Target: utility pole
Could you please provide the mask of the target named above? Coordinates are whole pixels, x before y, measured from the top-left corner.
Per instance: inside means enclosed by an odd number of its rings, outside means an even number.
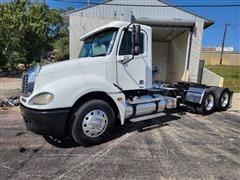
[[[225,44],[226,34],[227,34],[227,30],[230,25],[231,24],[225,23],[225,27],[224,32],[222,44],[221,51],[220,61],[220,65],[222,65],[223,56]]]
[[[90,0],[87,0],[88,6],[90,5]]]

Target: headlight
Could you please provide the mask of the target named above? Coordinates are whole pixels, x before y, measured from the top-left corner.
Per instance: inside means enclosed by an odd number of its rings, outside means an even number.
[[[50,101],[51,103],[54,97],[53,94],[49,93],[40,93],[42,94],[38,94],[33,97],[30,99],[29,104],[34,105],[45,105],[50,103]]]

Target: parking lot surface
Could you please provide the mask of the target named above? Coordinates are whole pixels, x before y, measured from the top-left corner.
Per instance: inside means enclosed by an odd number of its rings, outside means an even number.
[[[91,147],[83,147],[79,146],[65,149],[54,147],[49,144],[40,136],[34,134],[26,130],[20,113],[12,110],[0,111],[0,173],[1,179],[160,179],[169,178],[184,179],[188,178],[213,179],[238,179],[240,176],[240,114],[236,112],[227,112],[215,113],[209,116],[203,116],[187,113],[182,115],[176,114],[166,116],[148,121],[136,123],[127,123],[113,140],[103,144]]]

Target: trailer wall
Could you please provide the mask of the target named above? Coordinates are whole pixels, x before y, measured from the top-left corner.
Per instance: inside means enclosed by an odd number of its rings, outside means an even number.
[[[185,32],[179,36],[175,39],[170,42],[169,45],[168,55],[167,68],[167,79],[165,79],[169,82],[182,81],[186,80],[186,68],[188,56],[188,45],[189,33],[187,32]]]
[[[168,48],[169,44],[165,42],[153,42],[152,45],[152,62],[153,70],[159,68],[159,72],[155,72],[153,75],[153,81],[157,82],[162,81],[166,81],[167,68],[168,54]]]

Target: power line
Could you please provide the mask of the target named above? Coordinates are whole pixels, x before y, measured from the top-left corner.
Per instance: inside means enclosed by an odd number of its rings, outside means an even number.
[[[204,8],[209,7],[240,7],[240,4],[215,4],[211,5],[207,4],[196,4],[192,5],[188,4],[182,5],[154,5],[132,4],[128,4],[112,3],[105,3],[99,2],[101,3],[95,2],[90,2],[87,4],[92,5],[96,5],[113,6],[124,6],[147,7],[200,7]],[[49,1],[53,1],[63,3],[71,3],[82,4],[86,4],[86,1],[82,1],[66,0],[47,0]]]
[[[226,3],[226,0],[221,0],[223,1],[219,0],[210,0],[212,1],[206,0],[201,0],[200,3],[204,3],[202,4],[207,3],[221,3],[226,4],[233,3],[237,3],[240,1],[238,0],[231,0],[233,1],[228,0]],[[182,0],[176,1],[178,0],[168,0],[168,2],[179,3],[193,3],[194,5],[194,2],[193,1],[185,0],[187,1]],[[199,1],[197,2],[199,3]]]
[[[95,5],[113,6],[127,6],[144,7],[174,7],[178,8],[185,7],[191,7],[208,8],[213,8],[230,7],[240,7],[240,4],[205,4],[188,4],[172,5],[159,5],[137,4],[129,4],[113,3],[95,2],[90,2],[89,0],[85,1],[78,0],[80,1],[74,0],[44,0],[46,1],[50,1],[62,3],[67,3],[82,4]],[[237,3],[233,1],[232,3]],[[9,0],[10,2],[12,1],[10,0]],[[217,1],[216,3],[218,3]]]

